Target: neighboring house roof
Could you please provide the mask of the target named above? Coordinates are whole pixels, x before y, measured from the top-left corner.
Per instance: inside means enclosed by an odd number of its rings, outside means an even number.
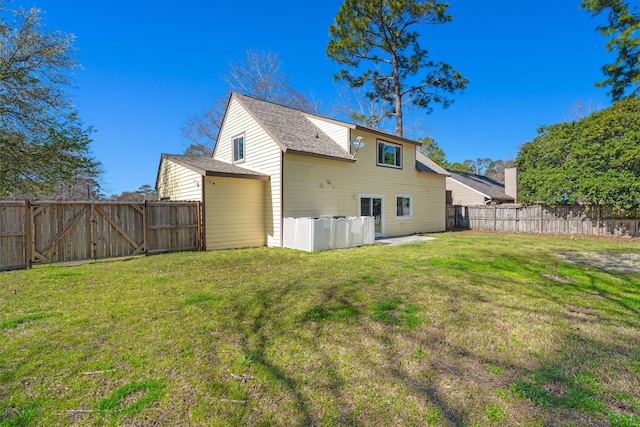
[[[448,176],[452,176],[449,172],[440,166],[421,152],[416,149],[416,169],[421,173],[428,173]]]
[[[352,155],[341,147],[333,140],[307,119],[302,111],[296,109],[235,93],[231,95],[243,106],[285,152],[299,153],[319,156],[354,162],[356,162]]]
[[[204,176],[215,176],[241,178],[251,179],[266,180],[270,179],[269,175],[264,174],[210,158],[195,156],[182,155],[162,154],[161,161],[167,159],[196,172]]]
[[[505,194],[505,190],[504,185],[492,179],[485,176],[465,173],[452,171],[448,171],[450,178],[460,183],[461,184],[474,190],[493,200],[512,201],[515,199],[514,198]]]

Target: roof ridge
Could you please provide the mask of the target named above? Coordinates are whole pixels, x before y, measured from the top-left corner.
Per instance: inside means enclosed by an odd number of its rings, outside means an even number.
[[[271,104],[276,106],[285,108],[293,110],[301,113],[312,114],[316,114],[298,108],[282,104],[272,101],[261,98],[240,93],[241,92],[232,92],[232,96],[235,95],[237,96],[249,98],[258,101]]]
[[[420,142],[416,140],[402,136],[398,136],[389,131],[359,124],[332,117],[314,112],[306,111],[299,108],[289,106],[277,103],[278,102],[271,101],[237,92],[232,92],[232,96],[244,97],[261,102],[292,110],[302,114],[303,115],[308,114],[322,120],[328,120],[341,123],[349,127],[356,127],[362,130],[369,131],[375,133],[380,133],[390,137],[409,141]]]

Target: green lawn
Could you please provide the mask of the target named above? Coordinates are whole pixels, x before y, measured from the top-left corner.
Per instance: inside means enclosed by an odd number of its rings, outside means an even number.
[[[419,425],[640,426],[640,273],[609,270],[582,262],[596,256],[614,261],[640,253],[640,241],[458,232],[433,235],[438,240],[403,246],[376,246],[312,253],[266,248],[198,253],[183,253],[85,263],[79,266],[47,265],[28,270],[0,273],[0,426],[97,425],[267,426],[272,425],[347,425],[370,426]]]

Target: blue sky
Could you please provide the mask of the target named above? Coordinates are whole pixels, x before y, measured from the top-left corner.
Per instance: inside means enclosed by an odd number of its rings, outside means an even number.
[[[175,2],[157,1],[16,0],[14,6],[37,7],[43,10],[46,27],[75,34],[82,69],[76,70],[77,88],[74,99],[83,121],[97,130],[91,148],[94,155],[104,165],[103,187],[108,194],[132,191],[146,183],[154,186],[160,153],[182,153],[187,145],[179,130],[186,120],[226,91],[218,76],[226,71],[228,60],[241,60],[247,48],[275,51],[283,62],[283,69],[296,89],[312,95],[328,109],[336,94],[333,75],[341,68],[325,56],[329,27],[341,4],[340,0],[304,2],[287,0],[218,2],[192,1]],[[594,88],[594,83],[602,78],[601,66],[612,60],[595,28],[600,21],[578,8],[580,0],[450,0],[451,24],[420,27],[422,46],[428,49],[433,60],[448,62],[471,81],[464,93],[456,96],[453,106],[443,110],[436,106],[432,114],[416,117],[445,151],[450,161],[490,157],[494,159],[514,158],[521,144],[532,139],[539,125],[556,123],[568,117],[571,106],[580,99],[605,107],[610,104],[605,89]]]

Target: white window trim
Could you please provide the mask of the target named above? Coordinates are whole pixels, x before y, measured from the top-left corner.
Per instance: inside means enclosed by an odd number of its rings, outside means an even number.
[[[361,210],[361,198],[377,198],[381,199],[381,227],[379,237],[383,237],[384,235],[385,211],[384,213],[385,205],[385,200],[384,194],[359,193],[358,193],[357,197],[358,211],[358,216],[363,216]]]
[[[393,143],[383,140],[377,140],[376,147],[376,165],[379,166],[388,167],[398,169],[403,169],[403,157],[404,147],[400,144]],[[379,144],[384,144],[392,146],[399,147],[400,149],[400,165],[398,166],[379,162]]]
[[[412,212],[413,214],[413,196],[409,194],[396,194],[395,215],[396,219],[408,219],[413,217]],[[405,216],[398,216],[397,211],[397,199],[401,197],[403,198],[407,198],[410,200],[409,209],[409,215]]]
[[[235,164],[244,163],[246,158],[246,142],[245,133],[242,133],[232,137],[232,145],[231,150],[232,160],[232,164]],[[235,160],[235,140],[240,139],[238,138],[242,138],[243,142],[243,156],[241,159]]]

